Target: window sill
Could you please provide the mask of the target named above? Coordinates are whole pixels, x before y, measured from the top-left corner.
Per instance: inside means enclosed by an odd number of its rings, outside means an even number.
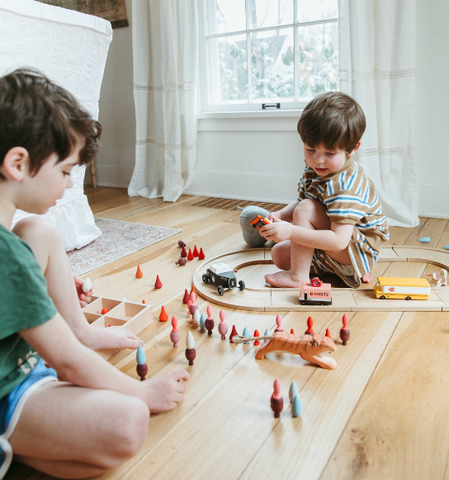
[[[202,112],[198,113],[197,117],[199,120],[216,119],[233,119],[256,118],[266,118],[293,117],[299,119],[302,113],[303,109],[288,110],[286,109],[260,110],[235,111],[219,112]]]

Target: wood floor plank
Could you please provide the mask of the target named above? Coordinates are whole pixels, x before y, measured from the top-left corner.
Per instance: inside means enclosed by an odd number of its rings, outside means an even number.
[[[414,229],[412,233],[405,243],[406,246],[424,246],[428,247],[435,248],[439,242],[440,238],[448,225],[448,220],[433,218],[420,218],[420,225]],[[430,242],[425,244],[419,242],[419,239],[424,237],[430,237]]]
[[[369,480],[389,480],[406,479],[435,480],[444,478],[449,449],[449,432],[445,420],[449,414],[447,387],[449,383],[449,371],[445,366],[449,361],[449,350],[446,345],[449,328],[449,313],[415,313],[409,312],[404,314],[376,370],[352,416],[320,480]]]

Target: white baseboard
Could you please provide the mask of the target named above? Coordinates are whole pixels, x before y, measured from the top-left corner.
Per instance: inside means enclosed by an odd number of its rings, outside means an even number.
[[[418,185],[419,203],[419,216],[425,217],[449,219],[449,186],[427,185]]]
[[[190,195],[217,197],[236,199],[288,204],[297,199],[297,178],[286,176],[272,176],[270,175],[239,173],[203,171],[194,171],[192,183],[184,193]]]
[[[110,165],[96,165],[96,170],[97,186],[120,188],[128,188],[129,183],[133,172],[134,162],[132,167],[126,167]],[[85,183],[87,185],[92,185],[92,182],[89,167],[86,168]]]

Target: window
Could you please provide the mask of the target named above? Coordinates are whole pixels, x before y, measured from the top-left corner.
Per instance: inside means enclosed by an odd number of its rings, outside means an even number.
[[[201,99],[203,111],[257,110],[264,104],[279,104],[282,109],[301,108],[318,93],[338,89],[338,11],[337,0],[202,0],[201,22],[202,30],[202,61],[204,62]]]

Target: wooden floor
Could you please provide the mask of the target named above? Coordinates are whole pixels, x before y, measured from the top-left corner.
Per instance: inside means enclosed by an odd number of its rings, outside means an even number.
[[[298,479],[302,480],[397,479],[449,479],[449,312],[349,312],[351,337],[347,346],[342,346],[338,338],[342,312],[281,312],[284,329],[303,333],[308,315],[313,315],[315,331],[323,334],[328,327],[338,349],[333,355],[338,365],[335,371],[312,367],[297,356],[271,353],[262,361],[255,360],[255,347],[221,341],[216,329],[211,339],[192,325],[182,301],[185,287],[189,289],[198,259],[182,267],[173,265],[179,256],[177,240],[182,239],[190,246],[203,247],[207,258],[244,247],[239,224],[239,212],[192,206],[200,198],[184,196],[176,204],[127,196],[125,190],[100,188],[86,190],[95,216],[183,229],[181,233],[90,273],[96,294],[151,304],[154,309],[154,322],[142,332],[150,375],[160,375],[179,368],[186,368],[190,373],[185,401],[172,412],[152,416],[148,436],[138,455],[119,468],[105,475],[104,479]],[[392,228],[391,245],[419,245],[418,238],[431,236],[430,247],[441,248],[449,243],[449,222],[441,219],[423,219],[416,229]],[[236,325],[239,334],[246,325],[251,332],[275,328],[275,313],[225,309],[228,326]],[[388,276],[421,276],[430,269],[424,263],[396,263],[385,266]],[[173,348],[169,338],[170,324],[157,322],[162,304],[170,316],[177,316],[182,340],[180,348]],[[284,409],[280,419],[274,419],[269,402],[275,377],[281,381]],[[127,374],[136,378],[135,353],[127,351],[115,355],[110,361]],[[298,386],[303,409],[302,418],[292,418],[287,389],[293,379]],[[189,329],[194,335],[197,354],[194,366],[188,367],[184,354],[184,339]],[[46,477],[24,466],[14,465],[8,478],[37,480]],[[136,265],[141,265],[145,278],[135,279]],[[152,288],[158,274],[164,287],[158,291]],[[199,297],[198,304],[201,312],[205,312],[207,304]],[[220,308],[212,304],[216,325]]]

